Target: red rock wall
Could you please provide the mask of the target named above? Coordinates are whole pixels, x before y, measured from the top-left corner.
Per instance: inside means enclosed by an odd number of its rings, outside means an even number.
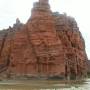
[[[77,24],[74,19],[65,15],[57,15],[59,16],[54,16],[56,20],[56,25],[57,33],[63,45],[64,52],[66,65],[66,73],[68,70],[68,74],[67,72],[66,75],[70,75],[74,76],[74,75],[78,77],[81,77],[83,73],[83,77],[84,76],[88,75],[86,74],[87,68],[87,58],[85,50],[85,43],[83,38],[78,28]]]
[[[64,78],[72,78],[70,79],[76,78],[85,77],[87,72],[87,58],[85,50],[85,43],[83,38],[80,32],[76,22],[73,18],[69,17],[64,14],[54,13],[50,10],[50,7],[48,3],[48,0],[39,0],[39,2],[34,3],[34,7],[33,7],[31,16],[30,18],[25,25],[21,24],[19,20],[17,18],[16,24],[14,24],[13,28],[10,27],[9,29],[1,32],[0,37],[0,72],[6,71],[5,72],[15,76],[21,76],[25,75],[37,77],[39,76],[45,77],[56,76]]]
[[[38,71],[42,74],[40,75],[60,75],[62,73],[64,74],[65,67],[64,66],[64,54],[62,50],[62,45],[61,41],[57,35],[56,33],[55,22],[51,12],[48,8],[43,8],[46,7],[46,6],[40,6],[43,2],[42,3],[38,3],[34,4],[38,7],[32,9],[32,14],[30,19],[31,20],[27,22],[28,32],[29,32],[30,40],[31,41],[33,45],[33,49],[34,49],[37,60],[38,64],[39,62],[37,69],[38,67]],[[47,7],[49,7],[49,6],[47,3]],[[43,13],[42,11],[43,9]],[[44,65],[45,64],[47,65]]]

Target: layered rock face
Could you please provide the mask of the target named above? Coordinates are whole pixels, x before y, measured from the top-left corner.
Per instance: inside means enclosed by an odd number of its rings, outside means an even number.
[[[45,78],[57,76],[64,79],[74,79],[84,77],[87,75],[87,56],[85,50],[85,43],[83,38],[80,32],[76,22],[74,19],[75,18],[70,17],[65,14],[53,13],[50,9],[50,7],[48,3],[48,0],[39,0],[39,2],[35,2],[34,5],[30,19],[28,20],[26,24],[22,24],[17,18],[16,23],[13,27],[9,27],[9,29],[1,31],[0,34],[0,72],[2,75],[5,74],[7,75],[8,74],[12,76],[21,76],[38,77],[45,77]]]

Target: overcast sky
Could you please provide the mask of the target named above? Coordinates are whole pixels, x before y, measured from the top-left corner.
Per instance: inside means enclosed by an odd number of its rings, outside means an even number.
[[[75,18],[77,22],[81,32],[85,40],[86,44],[86,48],[87,54],[90,60],[90,20],[89,22],[90,18],[90,0],[49,0],[51,6],[51,10],[54,11],[58,11],[60,13],[66,12],[67,14],[67,15],[71,16]],[[11,26],[14,24],[17,17],[21,20],[21,22],[25,23],[27,21],[31,14],[31,9],[33,6],[33,2],[37,1],[39,0],[0,0],[0,30],[4,28],[8,28],[6,27]]]

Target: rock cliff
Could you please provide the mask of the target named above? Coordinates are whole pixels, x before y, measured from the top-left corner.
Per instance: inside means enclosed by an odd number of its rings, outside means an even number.
[[[35,2],[34,5],[34,6],[31,12],[32,13],[30,18],[29,19],[26,24],[22,24],[17,18],[16,23],[13,27],[10,27],[6,30],[4,30],[0,31],[0,71],[1,75],[8,75],[8,74],[12,77],[20,76],[37,77],[43,77],[47,78],[50,77],[54,77],[56,76],[63,79],[74,79],[84,77],[86,77],[87,73],[87,57],[85,49],[85,43],[81,33],[80,32],[76,22],[75,19],[65,14],[60,14],[57,12],[53,12],[50,10],[50,6],[48,2],[48,0],[39,0],[39,2]]]

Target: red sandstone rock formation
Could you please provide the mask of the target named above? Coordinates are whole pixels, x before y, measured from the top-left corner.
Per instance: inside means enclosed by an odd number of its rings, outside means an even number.
[[[34,3],[34,8],[32,9],[32,13],[30,18],[25,25],[24,25],[20,23],[19,19],[16,20],[16,25],[15,23],[12,29],[10,26],[8,30],[4,30],[0,32],[0,73],[8,73],[12,75],[10,76],[21,76],[25,75],[33,77],[50,77],[57,76],[63,78],[76,78],[85,77],[87,73],[87,58],[85,50],[85,43],[83,38],[80,32],[76,22],[73,18],[70,17],[65,14],[53,13],[50,9],[50,7],[48,3],[48,0],[39,0],[39,2]]]

